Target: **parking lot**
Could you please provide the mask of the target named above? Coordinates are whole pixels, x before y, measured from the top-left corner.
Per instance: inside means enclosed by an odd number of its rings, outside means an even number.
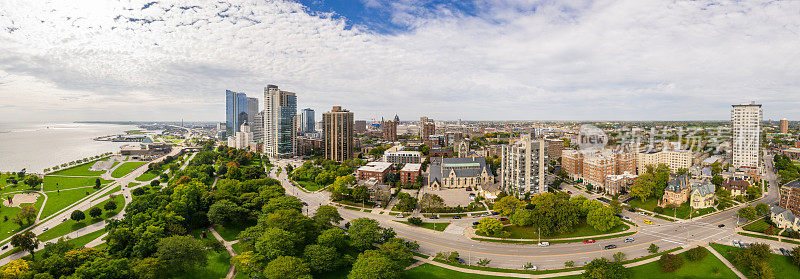
[[[419,197],[420,199],[426,193],[436,194],[442,198],[447,206],[453,206],[451,207],[460,206],[465,207],[469,205],[473,200],[469,198],[469,194],[475,194],[477,195],[476,191],[468,191],[464,188],[456,189],[452,189],[442,188],[441,190],[433,189],[425,185],[421,190]]]

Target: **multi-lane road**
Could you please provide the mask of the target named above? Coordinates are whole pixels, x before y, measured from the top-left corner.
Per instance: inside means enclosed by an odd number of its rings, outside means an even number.
[[[383,226],[393,228],[400,237],[418,242],[422,253],[434,255],[438,252],[458,251],[464,261],[473,262],[485,258],[492,260],[490,266],[519,269],[528,262],[544,269],[563,268],[566,261],[573,261],[577,267],[600,256],[610,258],[613,253],[622,252],[630,259],[647,255],[650,244],[656,244],[662,251],[678,247],[686,247],[703,243],[714,242],[729,244],[733,239],[745,239],[749,242],[768,242],[760,239],[751,239],[736,234],[737,219],[736,214],[737,207],[702,217],[676,222],[672,222],[628,212],[623,213],[639,225],[633,237],[636,241],[624,243],[626,237],[598,240],[593,244],[575,243],[553,244],[544,248],[533,244],[514,244],[487,242],[472,240],[466,233],[472,222],[477,221],[480,217],[465,218],[458,220],[449,220],[451,223],[443,233],[395,222],[402,219],[390,215],[376,214],[381,210],[374,210],[370,213],[343,209],[339,212],[346,221],[362,217],[377,219]],[[298,167],[302,162],[295,160],[273,160],[277,163],[269,175],[279,179],[289,195],[293,195],[309,204],[305,209],[312,215],[318,206],[329,202],[329,194],[324,191],[310,193],[302,191],[290,183],[284,171],[276,177],[276,169],[290,163]],[[767,179],[770,185],[769,190],[758,202],[773,203],[779,198],[775,175],[772,171],[771,157],[765,156]],[[649,225],[642,222],[645,217],[652,220],[653,224]],[[617,245],[615,249],[603,249],[608,244]],[[440,219],[435,221],[446,222]],[[776,243],[770,243],[775,247]]]

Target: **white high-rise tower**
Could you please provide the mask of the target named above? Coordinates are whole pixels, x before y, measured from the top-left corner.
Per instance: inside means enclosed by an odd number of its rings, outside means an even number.
[[[731,141],[732,147],[732,158],[733,166],[747,170],[753,175],[758,175],[760,165],[761,129],[761,124],[763,116],[760,104],[756,104],[753,102],[749,104],[732,105],[731,117],[732,131]]]
[[[269,156],[285,157],[294,155],[296,152],[296,119],[296,97],[295,93],[280,90],[276,85],[268,85],[264,90],[264,127],[263,131],[264,135],[264,152]]]

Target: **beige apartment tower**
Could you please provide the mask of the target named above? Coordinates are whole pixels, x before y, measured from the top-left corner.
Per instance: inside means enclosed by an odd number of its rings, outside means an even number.
[[[333,106],[332,110],[323,114],[323,127],[324,149],[325,158],[339,162],[353,158],[354,116],[353,112],[341,108],[341,106]]]
[[[785,134],[789,133],[788,132],[788,119],[784,118],[780,120],[779,128],[779,132]]]
[[[732,131],[731,141],[732,145],[732,158],[733,166],[748,171],[752,177],[759,174],[760,160],[761,134],[762,110],[760,104],[750,103],[751,104],[732,105],[731,117]]]

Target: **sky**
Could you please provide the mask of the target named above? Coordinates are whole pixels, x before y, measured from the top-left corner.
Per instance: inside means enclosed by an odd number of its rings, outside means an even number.
[[[423,116],[443,120],[729,120],[730,105],[753,101],[763,104],[764,118],[800,120],[800,1],[748,1],[534,0],[382,0],[220,1],[0,0],[0,122],[27,121],[131,120],[146,121],[171,120],[224,121],[225,89],[234,90],[262,99],[264,87],[270,83],[298,95],[298,110],[310,106],[320,115],[336,104],[354,112],[357,119],[371,120],[398,115],[401,120],[413,120]]]

